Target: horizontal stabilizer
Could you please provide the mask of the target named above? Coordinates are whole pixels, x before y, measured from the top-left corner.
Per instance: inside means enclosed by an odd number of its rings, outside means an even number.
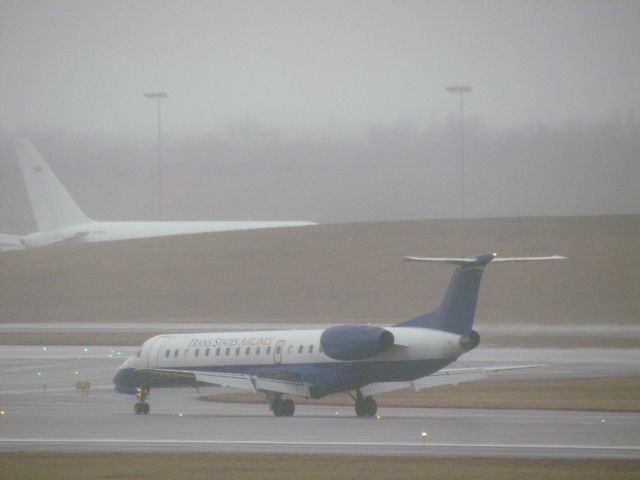
[[[522,262],[531,261],[560,260],[567,258],[566,257],[557,255],[537,257],[498,257],[496,253],[474,257],[466,257],[458,258],[454,257],[450,258],[432,257],[417,257],[409,256],[405,257],[405,260],[410,261],[415,261],[452,264],[464,267],[469,266],[483,266],[492,263]]]

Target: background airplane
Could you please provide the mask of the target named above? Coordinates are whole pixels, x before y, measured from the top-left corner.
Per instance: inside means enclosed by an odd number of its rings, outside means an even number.
[[[231,387],[252,392],[263,392],[275,416],[292,416],[296,407],[292,399],[282,398],[284,394],[312,398],[320,398],[330,394],[347,392],[354,398],[356,415],[361,416],[374,416],[378,410],[373,395],[403,388],[421,389],[448,384],[455,384],[484,378],[491,372],[519,368],[530,368],[534,365],[481,368],[466,368],[442,369],[479,344],[479,334],[472,328],[482,274],[486,265],[493,262],[514,262],[564,259],[560,256],[513,258],[496,258],[496,253],[468,258],[435,258],[405,257],[410,261],[443,262],[457,265],[439,307],[434,311],[390,327],[359,324],[331,326],[320,330],[264,331],[163,335],[152,337],[143,344],[137,355],[126,360],[114,377],[115,390],[124,393],[135,393],[138,399],[134,409],[137,414],[146,414],[151,409],[146,401],[151,387],[196,385],[200,383]]]
[[[21,171],[39,231],[26,235],[16,235],[0,234],[0,251],[42,247],[59,244],[76,243],[87,243],[142,238],[203,233],[315,225],[315,222],[301,221],[123,221],[108,222],[94,221],[85,215],[30,141],[26,139],[16,139],[15,147]]]

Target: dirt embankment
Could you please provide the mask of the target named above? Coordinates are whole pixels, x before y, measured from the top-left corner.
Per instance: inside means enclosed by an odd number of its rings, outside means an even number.
[[[0,255],[0,322],[28,322],[233,321],[351,322],[355,321],[394,322],[414,316],[437,306],[451,274],[449,266],[412,264],[402,261],[404,255],[455,256],[479,254],[495,251],[510,256],[557,254],[569,256],[569,261],[547,263],[502,265],[489,268],[482,287],[477,316],[478,322],[523,323],[627,324],[640,322],[639,268],[640,216],[607,216],[596,217],[439,220],[323,225],[305,228],[223,233],[62,247],[39,250],[8,252]]]

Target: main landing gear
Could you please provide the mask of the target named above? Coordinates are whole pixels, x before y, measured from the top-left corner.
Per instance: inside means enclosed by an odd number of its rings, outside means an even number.
[[[370,396],[364,397],[359,389],[356,393],[355,404],[355,410],[356,414],[360,417],[372,417],[376,415],[377,411],[377,404],[375,400]]]
[[[295,409],[295,403],[290,399],[283,399],[281,393],[277,393],[273,399],[271,403],[271,409],[275,416],[279,417],[283,416],[290,417],[294,415]]]
[[[149,387],[145,386],[137,386],[136,389],[136,397],[138,401],[135,405],[134,410],[136,414],[143,414],[145,415],[149,413],[150,409],[149,404],[145,401],[149,396],[150,391]]]

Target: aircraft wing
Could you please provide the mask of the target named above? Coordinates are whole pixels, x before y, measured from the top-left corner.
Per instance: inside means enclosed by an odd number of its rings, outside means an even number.
[[[4,251],[13,250],[23,249],[25,248],[20,241],[22,237],[18,235],[0,234],[0,252]]]
[[[148,374],[152,377],[158,377],[166,380],[173,376],[177,380],[187,377],[191,377],[194,384],[203,383],[239,389],[254,393],[261,391],[266,391],[310,397],[309,387],[307,383],[302,381],[279,378],[272,378],[258,375],[220,372],[175,370],[171,369],[141,369],[137,372]]]
[[[458,368],[441,370],[431,375],[423,377],[413,381],[399,382],[383,382],[370,384],[362,388],[361,391],[364,396],[369,396],[406,388],[410,388],[417,392],[424,389],[429,388],[446,385],[456,385],[460,383],[486,379],[488,374],[502,371],[543,367],[544,365],[537,364],[535,365],[511,366],[488,367],[476,368]]]

